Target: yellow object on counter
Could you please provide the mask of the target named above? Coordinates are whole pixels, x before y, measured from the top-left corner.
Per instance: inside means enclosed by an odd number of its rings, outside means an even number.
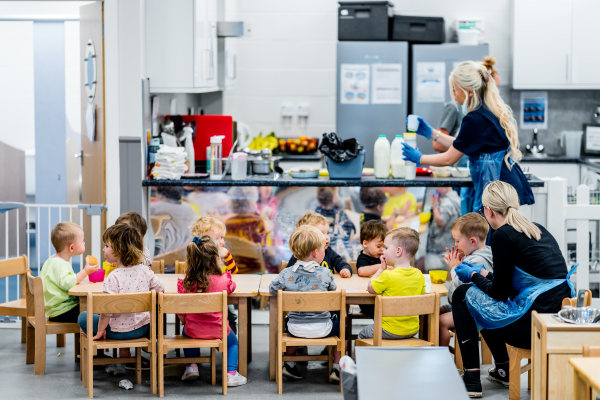
[[[436,284],[443,283],[447,280],[448,271],[444,270],[430,270],[429,273],[431,280],[431,282]]]
[[[102,267],[106,272],[106,276],[108,276],[111,272],[117,268],[115,264],[104,261]]]

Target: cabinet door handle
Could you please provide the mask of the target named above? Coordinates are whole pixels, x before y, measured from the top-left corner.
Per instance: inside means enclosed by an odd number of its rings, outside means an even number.
[[[569,81],[569,55],[567,54],[565,55],[566,65],[566,78],[567,84]]]

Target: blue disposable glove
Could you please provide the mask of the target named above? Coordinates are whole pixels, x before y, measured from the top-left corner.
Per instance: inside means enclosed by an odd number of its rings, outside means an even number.
[[[416,133],[419,135],[423,136],[426,138],[430,140],[433,129],[422,117],[418,116],[417,115],[417,119],[419,123]],[[406,121],[407,127],[408,125],[408,116]]]
[[[458,265],[455,269],[456,274],[460,281],[466,283],[471,282],[471,276],[473,272],[480,273],[483,268],[483,265],[474,264],[462,261],[462,263]]]
[[[423,154],[422,153],[417,147],[413,147],[405,143],[402,143],[403,147],[402,151],[403,155],[403,159],[415,163],[418,167],[420,164],[420,160]]]

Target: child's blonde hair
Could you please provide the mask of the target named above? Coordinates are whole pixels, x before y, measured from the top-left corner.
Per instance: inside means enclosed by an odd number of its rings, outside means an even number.
[[[519,198],[517,193],[513,186],[507,183],[500,181],[493,181],[486,186],[482,195],[482,205],[506,217],[505,223],[511,226],[517,231],[523,233],[529,238],[533,238],[538,242],[541,237],[541,232],[539,228],[519,213]]]
[[[143,244],[142,237],[136,229],[130,225],[122,223],[114,225],[106,229],[101,237],[104,243],[109,244],[113,251],[114,255],[120,258],[121,263],[124,266],[134,266],[142,263],[143,255]]]
[[[289,247],[296,259],[303,260],[310,256],[311,253],[315,250],[325,246],[326,240],[323,234],[314,226],[306,224],[298,227],[295,230],[291,235],[289,241]]]
[[[226,227],[223,222],[213,217],[204,216],[199,218],[190,226],[190,230],[193,235],[199,237],[206,235],[213,229],[217,229],[225,235],[226,231]]]
[[[320,214],[310,211],[308,211],[304,214],[297,220],[296,225],[297,228],[306,225],[316,226],[326,224],[324,225],[329,225],[329,221],[325,217]]]
[[[406,227],[401,227],[389,231],[386,237],[390,236],[392,241],[398,246],[402,248],[409,256],[412,261],[418,250],[419,246],[419,237],[418,233],[414,230],[410,228]]]
[[[489,226],[487,220],[483,216],[479,214],[474,212],[470,212],[456,219],[451,226],[451,230],[457,230],[463,235],[468,238],[472,237],[476,237],[480,242],[485,241],[489,230]]]
[[[508,162],[508,157],[512,157],[514,161],[520,161],[522,157],[519,140],[516,122],[511,109],[502,99],[497,88],[493,78],[484,64],[472,61],[466,61],[459,64],[451,73],[449,77],[450,91],[452,98],[456,101],[453,88],[456,87],[464,92],[467,100],[467,109],[469,113],[480,106],[482,101],[498,119],[501,126],[505,131],[510,144],[509,150],[504,158],[505,162],[509,168],[513,168]],[[469,98],[467,91],[472,91],[473,95]]]
[[[83,230],[80,226],[74,223],[70,222],[60,222],[52,229],[51,234],[51,241],[56,251],[60,252],[66,248],[66,247],[75,242],[76,238],[78,232]]]

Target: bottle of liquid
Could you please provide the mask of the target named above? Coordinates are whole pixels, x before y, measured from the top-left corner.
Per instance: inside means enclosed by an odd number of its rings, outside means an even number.
[[[195,155],[193,141],[192,142],[193,129],[188,126],[183,128],[185,142],[184,147],[187,155],[188,169],[187,173],[191,174],[195,173]]]
[[[376,178],[384,179],[388,179],[390,174],[390,144],[388,140],[385,135],[379,135],[379,136],[374,145],[374,174]]]
[[[415,179],[416,175],[416,164],[410,161],[406,161],[405,174],[405,179]],[[404,142],[412,147],[416,147],[417,143],[416,132],[405,132],[404,135]]]
[[[399,179],[404,179],[406,174],[405,169],[406,165],[404,160],[402,152],[403,146],[402,147],[403,140],[402,135],[397,134],[391,144],[391,154],[390,152],[392,177]]]
[[[222,159],[222,141],[224,138],[224,136],[221,135],[217,136],[212,136],[210,139],[210,179],[222,179],[223,174]]]

